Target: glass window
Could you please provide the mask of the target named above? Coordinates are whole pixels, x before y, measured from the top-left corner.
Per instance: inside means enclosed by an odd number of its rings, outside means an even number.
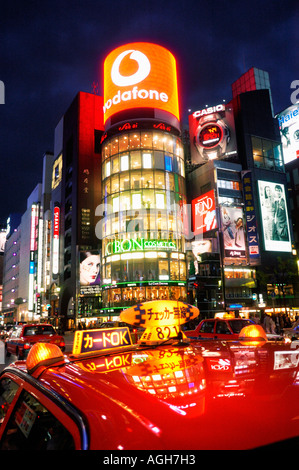
[[[163,193],[156,193],[156,208],[159,209],[164,209],[165,207],[165,194]]]
[[[18,385],[9,378],[3,378],[0,382],[0,427],[3,422],[10,405],[12,402],[15,396],[18,389]]]
[[[131,155],[131,170],[141,169],[141,152],[137,151],[132,151],[130,155]]]
[[[127,151],[129,147],[129,141],[127,133],[126,135],[121,135],[119,139],[119,152]]]
[[[203,323],[200,329],[200,332],[207,333],[213,333],[214,329],[215,320],[212,321],[207,321],[203,322]]]
[[[164,147],[166,152],[174,153],[173,152],[174,146],[173,137],[171,135],[167,135],[164,141]]]
[[[174,183],[174,177],[173,173],[165,173],[166,187],[167,190],[174,191],[175,188]]]
[[[114,155],[118,153],[119,152],[118,143],[118,137],[114,137],[116,138],[112,139],[111,144],[111,155]]]
[[[168,171],[172,171],[172,157],[167,155],[166,154],[164,158],[165,160],[165,170]]]
[[[231,334],[231,333],[225,321],[217,321],[216,326],[216,333],[221,334]]]
[[[154,182],[153,171],[144,171],[143,170],[141,179],[142,187],[145,188],[153,188],[154,186]]]
[[[137,133],[133,133],[129,134],[129,143],[130,149],[136,149],[140,148],[140,134],[138,131]]]
[[[120,207],[121,211],[130,210],[130,193],[127,191],[123,193],[121,193],[120,198]]]
[[[163,140],[163,134],[161,133],[155,133],[153,136],[153,148],[159,150],[163,150],[164,145]]]
[[[111,172],[111,165],[110,160],[106,162],[105,169],[105,177],[109,177]]]
[[[129,190],[130,188],[130,181],[129,174],[128,172],[126,173],[120,174],[120,191]]]
[[[186,265],[185,261],[182,261],[181,259],[180,264],[180,279],[182,280],[186,280]]]
[[[116,175],[111,178],[111,193],[114,193],[119,191],[119,175]]]
[[[142,205],[141,202],[141,193],[133,193],[132,196],[132,208],[135,209],[141,209]]]
[[[131,189],[140,189],[142,187],[141,184],[141,173],[140,171],[136,171],[131,173]]]
[[[51,413],[32,395],[27,392],[23,392],[20,397],[13,413],[6,428],[5,434],[1,442],[1,450],[9,449],[18,450],[74,450],[75,446],[72,436],[66,428],[59,422],[55,416]]]
[[[179,278],[179,263],[180,262],[171,260],[170,263],[170,278],[173,280],[178,280]]]
[[[143,201],[143,206],[148,209],[154,207],[155,203],[154,195],[154,191],[152,190],[144,190],[143,192],[143,196],[142,203]]]
[[[119,212],[119,196],[115,197],[112,200],[112,206],[113,212]]]
[[[119,166],[119,156],[117,156],[112,158],[112,174],[114,173],[118,173],[120,169]]]
[[[144,148],[152,148],[152,133],[150,132],[141,132],[141,147]]]
[[[162,152],[156,151],[154,152],[155,162],[155,168],[158,169],[164,170],[164,153]]]
[[[143,168],[146,169],[151,169],[152,167],[152,154],[150,153],[144,153],[142,154],[142,158]]]
[[[165,189],[165,173],[160,171],[155,171],[155,188],[158,189]]]
[[[169,278],[168,261],[166,260],[159,260],[159,280],[168,280]]]
[[[121,163],[120,168],[121,166],[120,170],[122,171],[126,171],[129,170],[129,156],[127,155],[121,155],[120,160],[121,158]]]

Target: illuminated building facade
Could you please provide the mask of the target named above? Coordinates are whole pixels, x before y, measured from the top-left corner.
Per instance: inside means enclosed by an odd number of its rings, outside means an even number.
[[[180,137],[180,131],[175,60],[169,51],[159,46],[142,43],[135,43],[118,48],[107,57],[105,64],[104,116],[105,132],[102,144],[102,213],[103,217],[100,222],[97,231],[102,241],[102,292],[103,310],[114,315],[125,306],[135,304],[140,301],[160,299],[186,299],[186,270],[184,224],[184,210],[186,202],[184,159],[183,147]],[[130,70],[130,66],[136,64],[144,71],[136,77]],[[126,80],[121,81],[121,74],[125,75],[126,66]],[[127,57],[135,50],[135,56]]]
[[[247,315],[250,310],[289,306],[293,305],[294,293],[290,274],[292,262],[292,241],[293,237],[286,175],[283,162],[278,123],[274,116],[268,75],[254,68],[250,70],[232,85],[233,100],[224,106],[223,104],[194,112],[190,117],[189,124],[192,163],[196,165],[188,175],[189,202],[193,202],[193,220],[194,238],[189,247],[191,251],[191,270],[189,269],[189,291],[195,298],[203,316],[212,316],[221,311]],[[216,219],[213,227],[203,223],[203,217],[210,221]],[[206,199],[212,195],[215,201],[208,206]]]

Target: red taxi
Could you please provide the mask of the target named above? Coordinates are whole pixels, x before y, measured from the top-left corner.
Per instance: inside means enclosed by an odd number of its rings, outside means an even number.
[[[17,356],[19,360],[20,359],[25,358],[32,345],[38,342],[49,342],[58,345],[63,352],[65,349],[65,344],[63,336],[57,334],[55,330],[52,325],[48,324],[24,324],[15,328],[10,335],[5,341],[5,347],[6,355],[9,356],[12,354]]]
[[[185,335],[188,337],[197,339],[202,338],[225,340],[232,339],[238,339],[240,331],[246,326],[254,323],[252,320],[239,318],[222,319],[218,318],[211,319],[205,319],[200,322],[194,330],[188,330],[184,331]]]
[[[262,328],[257,325],[250,325],[242,330],[237,341],[190,341],[180,329],[180,325],[194,317],[197,309],[187,304],[158,302],[156,307],[150,301],[124,311],[123,321],[144,327],[145,331],[138,344],[132,343],[128,327],[122,328],[76,331],[72,354],[66,356],[55,344],[37,343],[31,348],[26,361],[19,361],[5,369],[0,376],[0,449],[41,450],[53,449],[74,450],[165,450],[187,450],[183,454],[175,453],[184,457],[183,463],[195,464],[197,449],[248,449],[257,448],[270,449],[297,448],[299,441],[299,353],[291,342],[268,341]],[[142,463],[162,463],[150,461],[147,453],[137,454],[136,460],[142,458]],[[114,459],[110,451],[109,458]]]

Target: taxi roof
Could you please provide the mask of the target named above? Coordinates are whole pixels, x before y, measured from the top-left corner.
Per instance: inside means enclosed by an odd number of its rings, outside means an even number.
[[[299,436],[299,400],[298,351],[283,343],[264,342],[261,346],[240,341],[223,342],[214,340],[183,345],[174,344],[151,347],[132,347],[129,351],[104,354],[99,353],[86,357],[68,357],[65,363],[45,369],[39,378],[40,382],[59,393],[67,400],[70,396],[73,405],[83,413],[89,424],[91,449],[244,449],[265,446]]]
[[[187,321],[196,313],[192,306],[167,303],[160,305],[155,309],[151,302],[128,309],[122,320],[146,328],[138,344],[132,344],[128,327],[108,329],[77,331],[72,354],[64,356],[56,345],[46,345],[54,353],[49,360],[41,355],[41,360],[36,362],[34,356],[40,346],[36,345],[30,350],[27,361],[33,374],[30,380],[52,391],[77,409],[89,428],[90,449],[142,450],[185,449],[251,449],[296,439],[299,434],[299,378],[298,370],[299,353],[294,342],[268,341],[261,327],[254,326],[241,332],[239,341],[190,341],[178,327],[182,321]]]

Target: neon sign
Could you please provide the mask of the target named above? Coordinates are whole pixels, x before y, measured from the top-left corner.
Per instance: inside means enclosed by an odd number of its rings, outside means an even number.
[[[149,240],[142,238],[140,239],[132,239],[118,240],[114,240],[108,243],[106,247],[105,254],[107,256],[114,254],[131,252],[140,251],[163,249],[170,250],[176,250],[177,248],[175,241],[165,240]]]
[[[112,328],[80,331],[76,331],[73,346],[73,351],[72,351],[74,355],[80,354],[93,353],[100,350],[109,350],[122,347],[128,346],[132,346],[132,341],[128,327],[122,327],[120,328]]]
[[[149,107],[167,111],[179,119],[179,110],[177,85],[176,62],[174,57],[168,50],[161,46],[148,43],[138,42],[121,46],[110,53],[107,57],[104,64],[104,122],[114,114],[127,109]]]

